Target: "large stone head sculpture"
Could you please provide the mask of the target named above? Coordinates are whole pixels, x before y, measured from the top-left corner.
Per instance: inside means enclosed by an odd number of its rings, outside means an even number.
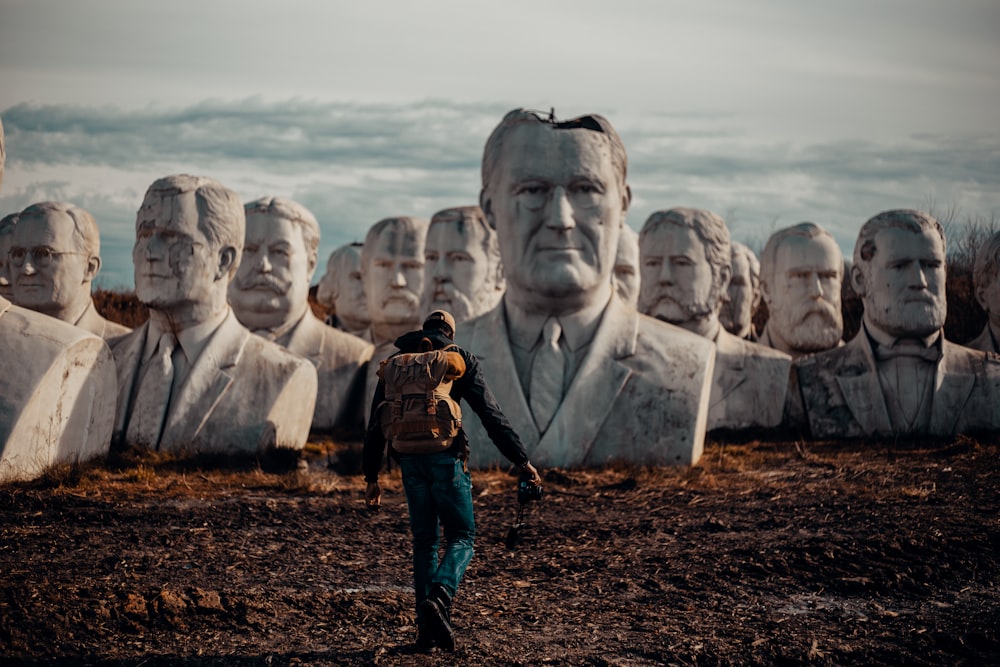
[[[640,289],[639,248],[638,234],[629,225],[623,225],[620,233],[613,274],[613,280],[618,296],[626,303],[633,307],[637,307]]]
[[[12,278],[8,253],[13,239],[13,232],[18,218],[19,212],[14,212],[0,219],[0,297],[13,301],[13,293]]]
[[[507,299],[525,312],[555,314],[572,312],[610,297],[612,275],[620,232],[631,200],[630,188],[626,185],[627,157],[619,135],[605,118],[595,115],[560,122],[520,109],[509,112],[488,138],[484,151],[480,203],[488,221],[496,229],[507,282]]]
[[[451,313],[459,323],[486,312],[494,307],[502,296],[505,285],[497,235],[477,205],[445,209],[436,213],[431,219],[427,235],[425,251],[425,278],[422,311],[444,310]]]
[[[707,337],[714,337],[718,329],[718,314],[729,283],[731,254],[729,232],[722,218],[709,211],[689,208],[674,208],[652,213],[639,233],[640,248],[641,284],[639,306],[641,312]]]
[[[335,311],[338,328],[354,333],[363,332],[370,325],[361,264],[362,243],[356,242],[344,245],[334,250],[329,256],[325,273],[318,285],[316,299],[322,306]]]
[[[299,203],[285,198],[268,196],[245,204],[246,231],[242,257],[233,282],[229,286],[229,300],[239,320],[249,328],[274,330],[290,322],[299,320],[308,307],[309,286],[316,268],[320,233],[318,222],[311,212]]]
[[[940,330],[944,325],[946,314],[945,284],[946,280],[945,237],[940,223],[928,214],[914,210],[889,210],[874,216],[862,226],[855,246],[851,274],[852,286],[863,300],[865,324],[896,338],[924,338]]]
[[[973,277],[976,299],[987,315],[989,325],[995,332],[1000,332],[1000,232],[996,232],[987,239],[978,250],[975,260]]]
[[[728,298],[724,301],[720,314],[720,321],[725,329],[739,338],[749,338],[753,333],[753,316],[762,298],[760,287],[760,262],[751,249],[743,243],[733,241],[731,259],[732,274],[727,292]]]
[[[373,225],[366,237],[362,251],[362,271],[369,315],[376,345],[391,340],[408,330],[419,328],[421,321],[420,301],[424,279],[424,249],[428,222],[424,220],[405,216],[385,218]]]
[[[148,188],[136,218],[136,241],[133,251],[136,293],[141,302],[167,316],[175,328],[184,328],[219,313],[227,307],[227,289],[239,265],[245,232],[244,208],[237,194],[210,178],[187,175],[176,175],[159,179]]]
[[[810,222],[804,222],[775,232],[769,239],[761,256],[761,291],[769,312],[769,318],[760,342],[795,357],[836,347],[840,343],[843,332],[843,322],[841,309],[841,284],[843,276],[843,261],[841,252],[833,237],[820,226]]]
[[[31,205],[19,213],[11,237],[8,255],[15,303],[71,323],[76,321],[91,303],[91,284],[101,265],[99,232],[95,220],[87,211],[71,204],[59,202],[42,202]]]

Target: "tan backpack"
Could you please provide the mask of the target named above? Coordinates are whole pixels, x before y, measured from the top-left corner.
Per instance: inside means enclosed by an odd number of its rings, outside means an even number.
[[[382,430],[386,438],[397,452],[407,454],[422,454],[439,452],[449,449],[462,426],[460,405],[450,397],[453,380],[445,378],[453,366],[448,360],[449,350],[453,345],[440,350],[417,353],[402,353],[382,361],[378,373],[385,385],[385,401],[380,405]]]

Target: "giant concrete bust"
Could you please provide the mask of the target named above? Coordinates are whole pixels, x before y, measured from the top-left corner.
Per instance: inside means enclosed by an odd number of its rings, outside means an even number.
[[[775,232],[769,239],[761,256],[761,286],[763,298],[769,309],[769,318],[758,342],[796,357],[829,349],[842,344],[843,326],[841,307],[841,284],[843,276],[843,262],[841,252],[833,237],[820,226],[810,222],[804,222]]]
[[[732,241],[731,246],[731,276],[727,292],[728,298],[724,300],[720,314],[720,321],[726,330],[739,338],[755,341],[758,337],[753,325],[753,317],[762,297],[760,286],[760,262],[751,249],[743,243]]]
[[[680,207],[652,213],[639,233],[641,273],[640,310],[715,342],[716,353],[707,429],[723,428],[774,427],[781,423],[791,361],[788,355],[738,338],[725,330],[719,320],[719,313],[726,298],[731,272],[731,245],[728,229],[722,218],[707,210]]]
[[[978,250],[974,263],[973,278],[976,299],[987,316],[987,322],[979,336],[967,343],[968,347],[994,353],[1000,352],[1000,232],[996,232],[987,239]]]
[[[12,275],[10,270],[9,251],[13,238],[13,232],[17,222],[19,212],[15,212],[3,217],[0,221],[0,296],[12,302],[13,298],[13,294]]]
[[[480,206],[497,233],[508,288],[498,307],[458,328],[456,342],[477,355],[504,412],[524,442],[534,463],[547,466],[601,465],[612,460],[660,464],[689,464],[698,460],[702,451],[714,351],[711,342],[639,314],[616,295],[611,278],[620,234],[632,196],[626,182],[627,157],[619,135],[605,118],[591,115],[562,122],[517,109],[507,114],[490,136],[484,149]],[[500,462],[477,419],[464,422],[472,442],[472,464],[481,466]]]
[[[458,324],[487,312],[497,305],[505,287],[502,265],[496,233],[486,220],[478,205],[445,209],[435,213],[430,222],[425,247],[425,278],[421,312],[444,310],[452,314]]]
[[[330,325],[357,336],[367,335],[370,326],[361,263],[361,253],[362,243],[348,243],[334,250],[329,256],[325,273],[318,284],[316,296],[318,302],[329,310],[333,310],[334,314],[328,321]]]
[[[0,375],[0,482],[36,478],[53,464],[82,462],[107,455],[114,421],[116,388],[115,365],[107,345],[98,337],[72,325],[15,305],[0,296],[0,358],[4,359],[4,371]]]
[[[91,290],[92,282],[101,267],[99,230],[90,213],[72,204],[60,202],[40,202],[30,206],[19,213],[8,251],[15,303],[80,327],[107,340],[127,333],[130,329],[102,317],[94,306]]]
[[[809,432],[816,438],[925,436],[948,436],[961,433],[1000,429],[1000,366],[997,357],[950,343],[942,336],[946,313],[945,288],[945,237],[941,226],[933,217],[916,210],[890,210],[871,218],[861,229],[855,247],[850,283],[865,304],[861,331],[845,346],[796,360],[796,367],[801,401]]]
[[[371,325],[368,338],[376,346],[373,355],[374,363],[369,365],[365,393],[365,415],[370,413],[372,399],[378,380],[376,373],[380,362],[395,352],[394,341],[402,334],[422,327],[422,315],[420,304],[424,282],[424,252],[428,221],[408,216],[384,218],[369,228],[362,250],[362,272]]]
[[[308,303],[309,286],[316,268],[320,233],[318,222],[308,209],[294,201],[278,197],[265,197],[246,204],[246,236],[242,256],[235,278],[229,287],[229,301],[239,321],[258,334],[309,360],[318,372],[318,394],[312,424],[312,431],[331,431],[336,426],[348,426],[344,420],[359,421],[365,367],[373,347],[361,339],[328,326],[314,315]]]
[[[638,234],[627,224],[622,226],[619,238],[613,273],[613,280],[617,294],[624,303],[637,307],[640,289],[639,250]]]
[[[160,178],[149,187],[136,217],[136,241],[133,251],[136,295],[150,309],[150,319],[141,327],[113,342],[119,385],[115,441],[134,446],[189,453],[260,454],[272,448],[302,449],[307,436],[316,398],[316,371],[310,363],[276,344],[251,334],[237,319],[227,304],[227,289],[239,265],[245,234],[244,208],[237,194],[211,179],[185,174]]]

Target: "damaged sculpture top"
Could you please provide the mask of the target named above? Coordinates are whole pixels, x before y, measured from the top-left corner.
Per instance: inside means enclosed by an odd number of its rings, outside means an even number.
[[[989,237],[978,250],[975,260],[973,275],[976,299],[987,316],[987,322],[979,336],[965,345],[971,348],[994,353],[1000,353],[1000,230]]]
[[[0,221],[0,296],[12,302],[13,298],[12,274],[11,273],[8,253],[13,239],[13,234],[17,221],[19,212],[15,212],[3,217]]]
[[[318,378],[318,394],[311,427],[314,432],[329,432],[336,427],[349,430],[360,425],[360,409],[366,365],[373,347],[362,339],[328,326],[313,314],[308,302],[308,291],[316,267],[320,233],[318,222],[308,209],[294,201],[278,197],[265,197],[246,204],[246,237],[241,260],[234,279],[229,288],[229,301],[239,321],[254,332],[309,360],[316,367]]]
[[[428,221],[406,216],[383,218],[369,229],[362,250],[362,272],[371,326],[368,338],[375,346],[366,381],[364,415],[370,414],[372,398],[378,381],[377,372],[380,361],[397,351],[394,342],[400,335],[422,327],[420,304],[424,281],[424,253]]]
[[[245,233],[245,214],[238,195],[211,179],[186,174],[160,178],[149,187],[136,217],[136,241],[133,249],[136,295],[150,309],[150,319],[142,326],[111,343],[118,369],[119,388],[114,440],[131,445],[167,451],[256,455],[273,448],[301,450],[307,437],[316,398],[317,375],[313,365],[276,344],[251,334],[235,317],[227,303],[227,288],[239,264]]]
[[[841,284],[843,276],[843,261],[840,249],[831,235],[818,225],[810,222],[804,222],[775,232],[769,239],[761,256],[761,286],[763,298],[769,309],[769,318],[758,342],[796,357],[825,350],[842,345],[843,323],[841,308]]]
[[[674,208],[653,213],[640,231],[640,260],[641,272],[640,311],[681,327],[716,343],[716,353],[707,428],[742,429],[752,427],[775,427],[781,423],[791,361],[788,355],[739,338],[726,331],[720,324],[719,313],[726,297],[731,271],[731,247],[728,229],[722,218],[707,210],[687,208]]]
[[[465,206],[442,210],[432,216],[427,234],[425,252],[425,278],[421,312],[426,313],[440,309],[451,313],[459,324],[482,314],[495,307],[502,295],[505,287],[502,264],[495,230],[491,228],[479,206]]]
[[[739,338],[756,341],[758,337],[753,325],[753,317],[761,301],[762,295],[760,287],[760,263],[751,249],[742,243],[733,240],[731,258],[732,274],[727,292],[728,297],[724,302],[719,315],[723,327],[730,333]]]
[[[8,252],[15,303],[80,327],[106,340],[127,333],[131,329],[101,317],[94,305],[91,290],[92,282],[101,267],[99,231],[94,218],[82,208],[64,202],[41,202],[29,206],[18,214]]]
[[[847,345],[795,360],[801,405],[795,412],[803,414],[809,431],[815,439],[915,436],[942,436],[1000,429],[1000,362],[996,356],[956,345],[944,339],[943,330],[946,315],[945,286],[945,240],[942,226],[932,217],[916,210],[892,210],[878,214],[863,225],[856,242],[850,280],[855,292],[861,296],[864,307],[862,328]]]
[[[697,336],[639,314],[616,295],[611,278],[619,238],[632,195],[626,183],[626,151],[617,133],[603,116],[587,116],[562,122],[521,109],[508,113],[487,140],[483,156],[480,206],[497,232],[508,290],[496,308],[458,328],[457,343],[478,356],[499,402],[536,464],[546,466],[601,465],[612,460],[653,464],[692,464],[702,453],[713,361],[713,345]],[[477,419],[464,422],[472,445],[472,464],[482,466],[499,462],[495,448],[482,446],[487,436]]]
[[[327,324],[345,332],[361,337],[369,336],[370,320],[367,309],[367,304],[361,267],[361,255],[362,243],[349,243],[334,250],[328,258],[326,270],[317,287],[316,300],[328,310],[333,310],[333,316],[327,319]]]
[[[613,279],[616,291],[620,299],[625,303],[635,308],[637,308],[640,289],[639,248],[639,236],[628,224],[623,224],[620,232],[613,273]]]

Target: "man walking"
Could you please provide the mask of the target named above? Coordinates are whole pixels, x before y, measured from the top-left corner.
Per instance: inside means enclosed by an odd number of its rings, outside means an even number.
[[[454,635],[450,620],[451,603],[473,555],[475,531],[470,476],[467,465],[468,441],[460,427],[448,448],[434,453],[403,453],[390,441],[390,453],[399,464],[408,505],[413,542],[413,561],[418,633],[416,646],[423,651],[436,644],[446,650],[454,650]],[[542,483],[539,473],[529,461],[520,439],[502,412],[487,384],[475,355],[454,345],[455,321],[448,311],[436,310],[428,315],[421,330],[406,333],[395,341],[399,354],[446,349],[462,358],[449,363],[448,377],[454,378],[449,395],[456,404],[464,400],[476,412],[495,446],[536,484]],[[386,381],[384,377],[377,383],[363,449],[363,469],[366,482],[366,500],[369,507],[378,508],[381,502],[381,491],[378,482],[386,440],[382,426],[384,409],[392,409],[392,402],[386,402]],[[443,529],[446,546],[443,558],[438,559],[439,527]]]

